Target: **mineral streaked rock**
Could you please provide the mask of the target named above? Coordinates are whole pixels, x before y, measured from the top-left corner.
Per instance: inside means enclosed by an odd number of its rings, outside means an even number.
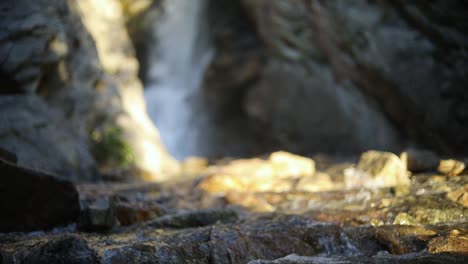
[[[24,168],[0,159],[0,202],[0,209],[1,213],[0,222],[0,232],[27,231],[40,230],[68,224],[77,220],[80,211],[80,207],[78,193],[74,185],[70,182],[45,173]]]
[[[428,246],[428,251],[433,254],[440,253],[459,253],[463,254],[468,255],[468,235],[449,235],[444,237],[437,237],[429,241]]]

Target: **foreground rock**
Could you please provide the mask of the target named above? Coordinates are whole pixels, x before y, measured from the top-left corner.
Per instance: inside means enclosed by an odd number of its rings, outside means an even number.
[[[297,166],[285,173],[287,166],[281,165],[273,178],[264,178],[256,166],[240,168],[241,174],[231,174],[232,180],[252,174],[254,179],[243,189],[230,189],[233,185],[221,185],[225,192],[209,192],[199,187],[208,178],[192,175],[188,178],[162,183],[117,183],[83,184],[78,186],[83,205],[83,212],[92,228],[77,229],[73,227],[43,232],[0,234],[0,254],[5,263],[13,263],[13,260],[36,263],[43,260],[54,261],[62,256],[62,252],[69,250],[73,254],[82,256],[90,263],[185,263],[409,263],[466,263],[467,257],[466,244],[468,233],[468,209],[460,203],[465,190],[459,187],[468,184],[468,178],[459,176],[454,177],[423,175],[415,175],[407,192],[397,194],[396,187],[346,189],[341,171],[348,166],[341,164],[337,167],[324,159],[316,158],[318,172],[313,175],[300,176]],[[329,183],[344,189],[321,190],[319,186],[314,188],[314,179]],[[268,160],[247,160],[249,166],[274,162]],[[221,171],[223,167],[221,163],[200,174]],[[280,190],[276,184],[290,184],[293,188]],[[275,184],[264,185],[266,179],[272,179]],[[225,168],[231,168],[233,162],[224,162]],[[72,241],[77,247],[70,247],[68,241]],[[292,157],[283,153],[280,157]],[[107,231],[100,234],[94,231]]]
[[[58,226],[68,224],[76,220],[80,211],[80,206],[78,197],[78,193],[74,185],[68,181],[40,172],[20,167],[0,159],[0,202],[0,211],[2,216],[0,218],[0,232],[27,231],[47,229]]]
[[[368,257],[357,257],[349,256],[333,257],[327,256],[315,257],[311,257],[294,255],[290,255],[286,257],[275,260],[258,260],[249,262],[249,264],[316,264],[323,263],[350,264],[354,263],[371,264],[378,264],[382,263],[389,264],[396,264],[400,263],[409,264],[415,263],[419,264],[434,263],[464,263],[468,259],[464,256],[442,255],[435,256],[422,253],[416,253],[397,256],[395,255],[391,255],[385,252],[380,252],[374,256]]]

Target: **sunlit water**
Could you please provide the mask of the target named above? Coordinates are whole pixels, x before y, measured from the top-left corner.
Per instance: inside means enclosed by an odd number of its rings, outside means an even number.
[[[164,16],[154,24],[154,33],[157,41],[155,50],[151,56],[151,61],[149,77],[149,81],[145,91],[145,99],[147,104],[149,115],[160,131],[163,142],[171,154],[179,160],[191,155],[197,154],[197,150],[203,147],[202,137],[204,125],[207,121],[203,118],[200,99],[200,87],[204,72],[214,54],[210,45],[205,11],[206,7],[206,0],[166,0],[163,4]]]

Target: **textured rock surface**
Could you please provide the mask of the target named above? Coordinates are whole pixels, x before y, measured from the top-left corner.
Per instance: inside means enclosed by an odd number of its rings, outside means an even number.
[[[79,184],[80,199],[87,201],[114,201],[117,209],[125,202],[126,210],[133,208],[144,217],[127,218],[117,214],[120,223],[105,233],[84,233],[73,226],[44,232],[0,234],[0,253],[3,263],[52,261],[70,256],[80,257],[91,263],[97,259],[98,263],[250,263],[346,263],[466,263],[466,246],[468,209],[445,195],[468,183],[468,177],[462,176],[451,177],[416,175],[407,193],[398,195],[390,188],[323,191],[318,188],[312,191],[291,189],[278,191],[278,186],[272,185],[257,189],[265,180],[261,177],[251,181],[253,188],[237,189],[233,186],[223,186],[227,193],[206,193],[198,187],[204,176],[198,176],[161,183],[117,183]],[[329,169],[342,164],[325,164],[316,158],[316,175],[327,170],[334,186],[344,186],[336,180],[343,179],[332,173],[340,174],[339,170]],[[285,181],[295,183],[312,176],[297,176],[294,171],[290,171],[291,177],[282,176]],[[292,254],[303,256],[280,259]],[[208,173],[211,168],[207,168],[201,175]]]
[[[433,256],[425,254],[419,253],[408,254],[400,256],[391,255],[385,252],[381,252],[371,257],[345,257],[347,256],[339,257],[310,257],[294,255],[290,255],[280,259],[274,260],[258,260],[249,262],[249,264],[314,264],[325,263],[350,264],[355,263],[372,264],[385,263],[389,264],[394,263],[418,263],[422,264],[427,263],[463,263],[466,261],[466,257],[461,255],[457,256],[447,255]]]
[[[242,19],[247,11],[251,19],[227,20],[233,29],[243,23],[251,24],[247,28],[256,28],[223,35],[223,25],[233,9],[216,10],[212,24],[215,30],[214,35],[217,54],[207,74],[205,85],[209,94],[220,95],[237,93],[250,119],[256,121],[260,132],[271,137],[277,146],[298,153],[307,153],[319,151],[335,151],[350,152],[372,148],[377,149],[398,150],[409,141],[440,151],[451,152],[467,152],[459,146],[467,145],[466,99],[468,95],[466,91],[468,65],[465,51],[468,43],[467,34],[466,4],[460,0],[407,3],[403,1],[317,1],[245,0],[237,16]],[[239,77],[246,75],[245,82],[238,82]],[[242,46],[235,43],[249,43]],[[223,58],[243,58],[233,60]]]
[[[90,139],[90,133],[104,129],[108,126],[118,126],[123,132],[122,140],[129,144],[135,157],[136,167],[142,171],[152,175],[165,171],[164,163],[173,168],[174,164],[160,144],[158,133],[146,116],[141,86],[136,76],[138,65],[133,56],[133,51],[125,31],[123,19],[118,1],[95,2],[91,1],[68,1],[64,0],[44,1],[1,1],[0,6],[0,25],[2,29],[0,36],[0,71],[5,92],[9,94],[21,94],[15,97],[1,97],[2,132],[0,136],[0,146],[16,154],[20,164],[53,172],[74,180],[87,180],[96,179],[95,166],[87,145],[95,143]]]
[[[0,232],[29,231],[47,229],[60,225],[66,225],[77,220],[79,214],[80,208],[78,193],[74,185],[68,181],[41,172],[23,168],[0,159],[0,211],[2,215],[0,219]]]
[[[88,142],[80,136],[78,132],[74,130],[62,112],[58,109],[50,108],[42,98],[34,95],[9,95],[0,97],[0,146],[12,152],[17,156],[19,165],[41,170],[52,172],[60,176],[72,180],[91,180],[96,179],[95,166],[94,161],[86,147]]]

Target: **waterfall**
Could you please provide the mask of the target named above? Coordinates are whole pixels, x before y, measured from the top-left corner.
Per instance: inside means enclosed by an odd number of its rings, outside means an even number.
[[[196,155],[203,146],[201,141],[204,119],[200,109],[201,83],[203,74],[213,55],[213,50],[210,45],[208,30],[206,8],[206,0],[164,0],[163,5],[163,15],[154,25],[155,47],[150,58],[149,80],[145,92],[145,98],[150,117],[159,129],[162,139],[168,150],[175,158],[182,159],[190,155]]]

